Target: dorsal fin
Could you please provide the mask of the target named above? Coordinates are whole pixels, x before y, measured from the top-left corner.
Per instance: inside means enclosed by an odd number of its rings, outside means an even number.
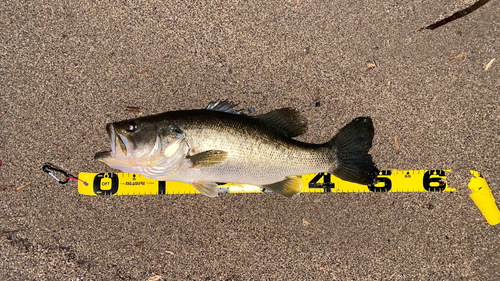
[[[292,138],[301,135],[307,131],[307,124],[298,111],[292,108],[284,108],[271,111],[263,115],[258,116],[259,121],[260,120],[270,127],[276,130],[288,138]]]
[[[243,110],[235,110],[234,108],[236,105],[232,103],[227,100],[221,101],[219,100],[214,102],[210,102],[209,104],[206,108],[206,110],[219,111],[232,114],[240,115],[244,115]]]

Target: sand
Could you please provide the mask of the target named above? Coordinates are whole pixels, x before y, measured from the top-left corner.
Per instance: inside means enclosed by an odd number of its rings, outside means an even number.
[[[432,31],[419,29],[470,5],[475,1],[363,1],[124,1],[120,2],[70,1],[7,1],[0,4],[0,226],[0,280],[198,280],[500,280],[500,226],[490,226],[469,197],[470,169],[483,172],[495,197],[500,198],[500,30],[498,1],[492,1],[469,15]],[[458,191],[451,193],[302,194],[292,199],[270,194],[222,195],[215,199],[197,195],[130,196],[103,197],[79,195],[76,183],[60,185],[40,169],[45,162],[51,162],[73,173],[114,171],[93,158],[94,154],[109,147],[104,125],[109,122],[172,110],[203,108],[212,100],[227,99],[261,114],[280,107],[297,107],[308,121],[309,131],[298,139],[319,144],[331,138],[340,128],[358,116],[372,116],[376,131],[371,155],[380,169],[452,169],[447,183]],[[398,137],[400,152],[396,153],[393,137]],[[126,111],[127,106],[140,108],[140,112]],[[485,72],[486,64],[497,58]],[[20,191],[16,188],[32,182]]]

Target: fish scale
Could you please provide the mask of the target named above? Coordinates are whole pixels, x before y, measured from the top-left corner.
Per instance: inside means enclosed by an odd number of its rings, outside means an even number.
[[[202,120],[197,118],[187,119],[182,123],[178,121],[178,125],[186,134],[186,138],[191,148],[196,152],[211,150],[221,150],[229,152],[227,161],[223,164],[212,167],[196,169],[190,169],[196,176],[203,175],[206,180],[240,183],[252,182],[256,185],[265,185],[281,180],[288,176],[311,173],[321,170],[327,170],[331,163],[317,151],[323,149],[321,145],[309,145],[305,147],[301,147],[299,142],[291,140],[281,140],[276,133],[267,131],[262,128],[256,128],[244,130],[238,130],[238,128],[245,125],[235,120],[223,121],[224,115],[217,116],[207,116]],[[182,167],[170,180],[181,181],[188,181],[191,179],[186,176],[189,172],[189,163],[187,160]],[[220,136],[222,132],[232,132],[224,137]],[[195,125],[204,122],[204,127]],[[226,123],[224,127],[220,127],[220,123]],[[191,131],[189,127],[197,128]]]

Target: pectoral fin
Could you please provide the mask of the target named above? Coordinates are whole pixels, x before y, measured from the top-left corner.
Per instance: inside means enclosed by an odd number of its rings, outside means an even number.
[[[222,163],[226,161],[228,153],[226,151],[218,150],[211,150],[203,152],[187,157],[190,159],[193,168],[202,168],[211,167]]]
[[[202,194],[211,197],[217,197],[218,195],[218,186],[215,182],[201,181],[194,181],[192,184],[194,188]]]
[[[262,187],[269,190],[287,197],[292,197],[300,193],[302,188],[303,182],[301,179],[288,177],[285,180],[267,185],[263,185]]]

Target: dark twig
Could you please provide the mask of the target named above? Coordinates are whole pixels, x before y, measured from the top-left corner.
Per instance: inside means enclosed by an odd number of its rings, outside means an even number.
[[[479,0],[471,6],[462,10],[461,10],[446,18],[442,20],[418,30],[419,31],[423,29],[427,29],[432,30],[444,25],[459,18],[463,17],[468,14],[476,10],[480,7],[490,1],[488,0]]]

